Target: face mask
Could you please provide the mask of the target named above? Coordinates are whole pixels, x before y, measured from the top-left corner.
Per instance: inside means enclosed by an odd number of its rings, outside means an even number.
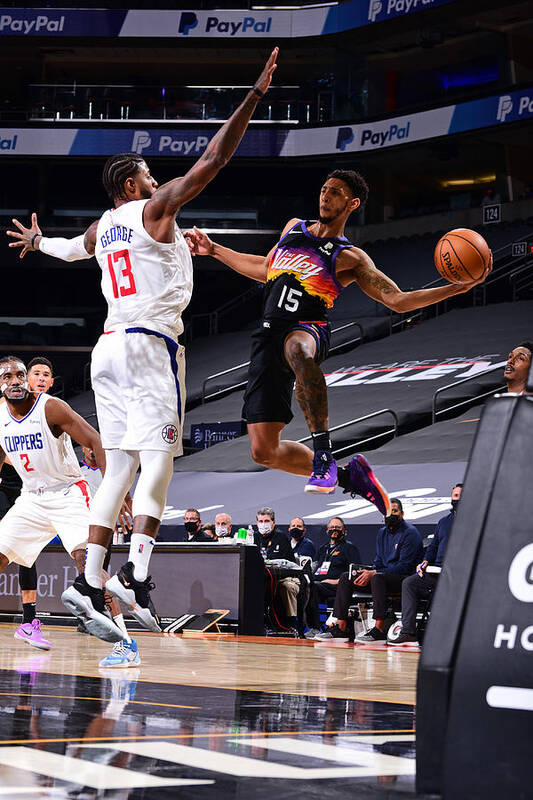
[[[227,530],[227,526],[223,525],[215,525],[215,532],[218,538],[219,537],[226,537],[228,532]]]
[[[392,514],[385,517],[385,524],[389,529],[394,530],[398,528],[401,523],[401,517]]]
[[[297,539],[302,539],[304,535],[304,531],[299,528],[295,527],[291,529],[289,529],[289,534],[292,538]]]
[[[456,513],[458,506],[460,502],[460,499],[452,499],[451,501],[451,505],[454,513]]]
[[[184,523],[184,525],[186,532],[190,534],[194,534],[197,530],[198,524],[197,526],[197,522],[191,521],[189,521]]]
[[[343,530],[342,529],[338,529],[332,528],[333,529],[329,529],[328,533],[332,541],[338,541],[342,539],[343,538],[345,534]]]
[[[272,523],[270,522],[258,522],[257,524],[258,530],[261,535],[265,535],[265,536],[271,533],[272,527]]]

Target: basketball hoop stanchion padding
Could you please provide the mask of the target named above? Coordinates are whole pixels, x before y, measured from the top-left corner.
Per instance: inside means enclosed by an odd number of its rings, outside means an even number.
[[[529,392],[533,393],[533,358],[532,358],[526,386],[526,391]]]
[[[455,669],[458,647],[463,641],[465,616],[472,600],[472,584],[479,567],[479,551],[486,547],[484,538],[494,490],[500,478],[502,455],[507,452],[507,440],[520,405],[527,402],[531,418],[531,435],[524,431],[531,453],[533,446],[533,403],[522,397],[502,396],[489,402],[483,412],[470,457],[462,496],[433,601],[420,659],[417,686],[417,755],[416,791],[423,793],[441,793],[443,789],[443,773],[445,745],[450,736],[458,733],[448,727],[450,705],[457,675]],[[487,617],[483,602],[478,609],[479,623],[487,627],[485,644],[478,654],[480,662],[491,657],[494,617]],[[495,572],[492,568],[482,578],[487,598],[494,590]],[[484,757],[481,762],[471,764],[470,768],[475,776],[491,762]],[[469,732],[470,741],[480,734],[476,722]],[[525,484],[523,479],[523,497],[520,505],[522,513],[526,515]],[[470,796],[465,792],[455,796],[460,800]],[[475,681],[479,664],[473,669]],[[465,749],[465,757],[471,749],[469,744]]]

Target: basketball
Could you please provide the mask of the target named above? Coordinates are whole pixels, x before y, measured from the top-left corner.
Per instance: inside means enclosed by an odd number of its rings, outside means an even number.
[[[435,266],[442,277],[451,283],[467,283],[481,278],[488,266],[490,259],[490,250],[484,238],[473,230],[459,228],[446,233],[437,244],[434,255]]]

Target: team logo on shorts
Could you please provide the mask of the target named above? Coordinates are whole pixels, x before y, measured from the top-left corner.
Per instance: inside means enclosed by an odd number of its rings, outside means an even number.
[[[178,440],[178,428],[172,424],[167,424],[162,429],[162,437],[165,442],[169,444],[175,444]]]

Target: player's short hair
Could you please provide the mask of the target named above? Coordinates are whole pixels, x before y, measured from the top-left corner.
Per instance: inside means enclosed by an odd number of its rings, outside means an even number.
[[[0,364],[5,363],[14,362],[18,362],[22,364],[26,370],[27,372],[27,369],[24,360],[16,356],[12,355],[6,355],[4,356],[0,356]]]
[[[533,342],[529,341],[526,341],[522,342],[515,347],[519,348],[518,347],[524,348],[529,350],[530,352],[531,357],[533,357]]]
[[[106,162],[104,166],[102,177],[104,188],[109,197],[113,201],[116,199],[126,199],[124,188],[125,181],[136,174],[141,164],[145,162],[145,159],[136,153],[121,153],[110,157]]]
[[[335,178],[343,181],[348,187],[355,198],[359,198],[360,202],[359,208],[363,208],[367,201],[369,193],[369,187],[364,177],[359,173],[353,170],[348,170],[336,169],[328,174],[326,180],[330,178]]]
[[[452,488],[452,492],[455,488],[463,488],[463,484],[464,485],[461,481],[460,483],[456,483]]]
[[[43,365],[49,368],[53,377],[54,373],[53,366],[50,360],[45,357],[34,357],[27,366],[28,373],[32,368],[34,366],[39,365]]]
[[[270,517],[272,521],[275,521],[275,511],[270,507],[262,507],[257,511],[256,518],[261,515],[265,515]]]
[[[398,505],[399,508],[402,513],[403,511],[403,507],[402,503],[400,499],[395,497],[391,497],[390,499],[390,503],[391,505],[394,504]]]

